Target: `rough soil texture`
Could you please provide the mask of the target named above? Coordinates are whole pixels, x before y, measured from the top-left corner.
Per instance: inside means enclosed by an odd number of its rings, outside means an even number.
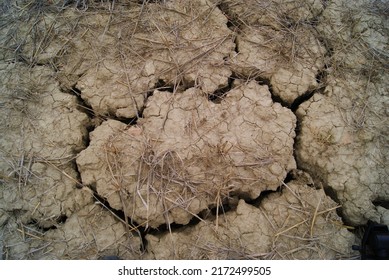
[[[301,133],[298,138],[298,148],[297,157],[300,161],[302,169],[308,167],[316,173],[325,183],[329,191],[342,204],[345,218],[352,224],[364,224],[368,219],[383,222],[388,213],[373,203],[387,201],[389,197],[387,159],[388,161],[388,148],[387,144],[388,132],[387,120],[388,96],[383,95],[377,88],[388,88],[387,80],[374,83],[362,78],[357,82],[353,76],[346,80],[338,79],[330,81],[324,96],[316,94],[299,108],[297,112],[298,117],[302,119],[301,126]],[[323,118],[330,115],[331,117]]]
[[[227,20],[218,9],[205,1],[196,1],[188,6],[187,1],[168,1],[165,6],[150,3],[123,13],[120,17],[113,16],[109,14],[97,15],[93,13],[81,18],[77,23],[80,27],[75,39],[64,66],[61,72],[67,82],[67,86],[76,86],[82,93],[82,98],[91,106],[95,113],[103,115],[111,115],[120,118],[131,118],[136,117],[143,106],[149,90],[162,83],[175,88],[197,86],[206,93],[212,93],[219,88],[227,85],[231,71],[225,64],[223,59],[229,55],[234,46],[230,30],[226,26]],[[85,33],[86,28],[93,28],[92,32]]]
[[[333,259],[350,253],[350,248],[354,239],[352,234],[345,229],[339,227],[341,220],[333,211],[336,204],[326,196],[323,190],[316,190],[300,179],[289,183],[287,188],[281,193],[273,193],[262,200],[259,206],[246,204],[244,200],[240,200],[235,210],[225,214],[215,223],[214,218],[209,221],[202,221],[196,225],[171,234],[167,233],[162,235],[146,235],[149,244],[149,253],[151,258],[162,259],[254,259],[259,258],[274,259]],[[160,244],[170,244],[165,247]]]
[[[138,126],[127,126],[120,122],[112,120],[105,122],[91,133],[91,142],[89,147],[81,152],[77,160],[83,183],[95,186],[98,194],[107,199],[110,205],[117,210],[122,210],[136,222],[156,227],[165,223],[187,224],[193,216],[206,209],[221,205],[230,193],[255,200],[264,190],[276,190],[289,172],[296,167],[293,156],[293,145],[295,118],[291,111],[272,101],[267,86],[260,86],[254,82],[237,86],[225,94],[228,96],[218,104],[211,103],[200,89],[192,88],[175,95],[169,92],[155,91],[143,113],[144,117],[138,121]]]
[[[351,4],[346,1],[338,1],[330,4],[324,12],[319,27],[333,49],[333,68],[328,71],[327,86],[323,94],[316,94],[298,109],[297,115],[301,120],[301,132],[298,137],[296,154],[301,168],[313,170],[320,178],[329,191],[342,205],[344,217],[348,222],[356,225],[366,223],[368,219],[383,223],[387,222],[388,211],[384,208],[389,196],[389,172],[387,166],[389,152],[388,147],[388,118],[389,108],[387,59],[388,43],[387,30],[388,32],[387,10],[381,10],[383,2],[377,1],[369,2],[361,1]],[[340,20],[352,23],[352,29],[343,30]],[[352,13],[363,9],[366,12]]]
[[[2,136],[0,144],[2,178],[5,182],[15,183],[1,188],[2,211],[19,211],[18,218],[25,223],[33,220],[42,227],[51,227],[63,216],[69,216],[86,205],[91,199],[91,195],[75,189],[77,181],[70,178],[78,178],[74,168],[74,159],[78,152],[84,148],[84,140],[87,135],[88,116],[76,110],[76,98],[59,90],[57,82],[53,78],[53,73],[48,67],[40,66],[29,69],[22,64],[16,63],[12,64],[2,64],[0,77],[2,88],[1,103],[2,119],[1,124]]]
[[[231,6],[230,12],[235,21],[237,31],[239,35],[236,39],[236,46],[238,50],[231,59],[232,68],[237,73],[254,78],[259,76],[263,79],[269,80],[272,86],[274,95],[280,97],[283,102],[290,105],[299,97],[319,87],[316,77],[324,67],[326,50],[316,35],[316,31],[311,22],[322,6],[318,1],[291,1],[285,5],[281,1],[257,3],[259,1],[246,1],[238,4],[233,1],[225,1],[226,9]]]
[[[237,1],[233,0],[103,1],[21,1],[7,0],[0,4],[0,113],[0,258],[5,259],[97,259],[105,255],[116,255],[125,259],[348,259],[358,257],[350,246],[360,242],[359,227],[371,220],[389,225],[388,122],[389,109],[388,84],[388,8],[385,0]]]

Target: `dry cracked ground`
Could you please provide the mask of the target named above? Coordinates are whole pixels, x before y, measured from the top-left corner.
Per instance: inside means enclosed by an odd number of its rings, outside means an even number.
[[[0,259],[97,259],[107,255],[116,255],[124,259],[349,259],[359,257],[350,247],[360,242],[361,228],[369,220],[389,225],[389,170],[388,166],[389,66],[389,6],[387,0],[246,0],[144,1],[116,0],[3,0],[0,5],[0,112]]]

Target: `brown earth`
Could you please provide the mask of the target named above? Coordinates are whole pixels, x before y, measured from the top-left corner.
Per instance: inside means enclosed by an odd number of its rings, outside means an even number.
[[[2,50],[0,57],[0,132],[0,255],[2,259],[96,259],[106,255],[116,255],[125,259],[348,259],[358,257],[350,246],[360,242],[360,228],[370,220],[389,225],[388,122],[389,109],[388,84],[388,8],[385,0],[333,0],[257,1],[215,0],[119,1],[5,0],[0,5],[0,42]]]

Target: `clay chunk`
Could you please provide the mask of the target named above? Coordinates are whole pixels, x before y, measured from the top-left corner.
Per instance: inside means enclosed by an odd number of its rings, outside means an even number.
[[[91,133],[91,142],[88,148],[81,152],[76,161],[84,183],[95,187],[98,193],[108,201],[111,207],[124,211],[126,215],[140,224],[155,227],[165,223],[187,224],[191,218],[203,210],[220,204],[232,193],[251,199],[257,198],[262,191],[277,189],[290,170],[294,169],[293,146],[295,134],[295,116],[291,111],[272,101],[267,86],[259,86],[255,81],[247,84],[237,84],[219,104],[211,102],[200,89],[191,88],[181,93],[155,91],[148,101],[143,118],[139,120],[137,126],[128,126],[118,121],[108,120]]]

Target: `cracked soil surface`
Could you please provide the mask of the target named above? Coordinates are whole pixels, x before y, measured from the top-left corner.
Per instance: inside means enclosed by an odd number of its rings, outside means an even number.
[[[293,0],[265,0],[261,1],[211,0],[121,1],[5,0],[0,5],[0,113],[0,259],[97,259],[107,255],[116,255],[123,259],[351,259],[359,256],[350,247],[361,242],[359,228],[370,220],[389,225],[389,170],[388,166],[389,66],[389,13],[387,0]]]

